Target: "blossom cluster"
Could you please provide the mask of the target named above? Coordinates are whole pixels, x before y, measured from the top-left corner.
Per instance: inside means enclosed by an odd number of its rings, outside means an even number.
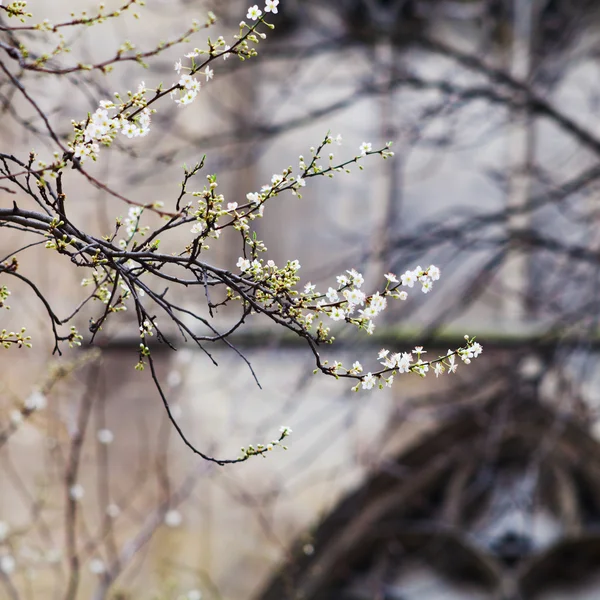
[[[408,292],[399,289],[403,286],[413,288],[417,282],[425,294],[431,290],[434,282],[440,278],[440,269],[433,264],[424,270],[420,265],[398,277],[395,273],[388,273],[384,276],[387,281],[385,288],[368,295],[361,289],[364,283],[364,276],[353,268],[336,277],[337,286],[328,288],[327,292],[318,292],[314,284],[308,282],[300,292],[297,288],[300,265],[297,260],[290,261],[281,269],[271,260],[265,262],[259,259],[250,260],[240,256],[237,265],[244,277],[261,284],[255,295],[264,307],[293,318],[307,333],[311,331],[315,321],[324,316],[334,321],[343,321],[365,331],[369,334],[373,334],[375,327],[374,319],[387,308],[388,299],[407,300]],[[447,355],[431,361],[424,361],[422,355],[427,352],[418,346],[411,352],[389,354],[389,350],[383,349],[378,356],[383,368],[375,373],[369,372],[362,376],[363,368],[359,361],[355,361],[351,368],[347,369],[338,361],[329,366],[326,360],[320,370],[336,377],[351,377],[359,380],[352,390],[365,389],[391,387],[395,374],[414,373],[424,377],[431,368],[437,377],[447,369],[449,373],[454,373],[458,365],[456,361],[457,356],[466,364],[481,354],[482,346],[466,335],[467,346],[448,351]],[[278,303],[273,294],[265,293],[264,289],[285,290],[292,299],[289,306]],[[320,342],[333,342],[329,329],[320,319],[315,338]]]
[[[83,161],[88,157],[97,160],[100,144],[110,146],[120,131],[126,138],[144,137],[150,132],[151,116],[152,111],[145,107],[133,117],[122,111],[111,117],[108,112],[119,108],[114,102],[107,100],[102,100],[98,109],[85,120],[74,124],[75,130],[75,138],[71,145],[73,152],[73,158]],[[142,81],[137,92],[129,102],[133,104],[145,104],[144,94],[147,89]]]
[[[251,444],[247,447],[241,447],[241,455],[238,460],[245,460],[253,456],[261,455],[264,456],[267,452],[272,451],[275,447],[280,446],[285,450],[289,449],[285,445],[281,445],[281,442],[292,433],[292,429],[287,426],[281,426],[279,431],[280,435],[278,439],[274,440],[267,444],[258,444],[255,446]]]
[[[423,360],[422,355],[427,353],[422,346],[417,346],[410,352],[391,353],[385,348],[379,351],[378,358],[382,368],[376,373],[369,372],[363,376],[358,375],[363,371],[362,365],[357,361],[353,364],[351,369],[344,369],[342,363],[336,362],[331,369],[336,376],[343,371],[348,375],[357,377],[359,381],[351,390],[358,391],[360,387],[367,390],[377,387],[381,389],[392,386],[395,374],[412,373],[425,377],[431,368],[435,374],[436,378],[447,370],[449,374],[455,373],[458,367],[457,356],[464,364],[469,364],[473,358],[477,358],[483,351],[482,345],[465,335],[466,345],[453,350],[449,349],[445,355],[430,361]]]
[[[181,192],[170,212],[158,210],[159,203],[143,206],[121,197],[130,206],[126,217],[116,219],[116,230],[100,240],[78,235],[63,211],[46,226],[47,247],[69,255],[74,263],[90,269],[92,273],[81,284],[94,288],[81,306],[92,298],[103,303],[101,318],[89,322],[93,335],[113,313],[126,310],[128,299],[135,303],[140,339],[136,369],[143,370],[151,351],[148,338],[156,334],[158,341],[166,341],[142,298],[145,290],[153,306],[165,312],[185,338],[189,335],[200,347],[203,340],[225,339],[229,333],[203,336],[186,324],[187,315],[206,325],[202,317],[172,302],[166,290],[158,292],[150,283],[160,279],[188,286],[202,286],[211,317],[214,309],[235,300],[243,303],[244,317],[253,312],[261,313],[305,339],[315,354],[317,370],[337,378],[353,378],[353,390],[390,387],[398,374],[414,373],[420,375],[454,373],[460,361],[467,363],[481,354],[482,346],[468,336],[465,345],[433,360],[424,360],[425,350],[420,346],[409,352],[392,352],[385,348],[377,355],[378,367],[365,370],[357,359],[349,369],[339,362],[322,361],[316,349],[320,343],[333,343],[331,329],[347,325],[373,335],[380,316],[394,300],[405,301],[413,287],[427,295],[440,277],[440,269],[433,264],[383,276],[377,289],[369,290],[363,274],[355,268],[347,269],[321,290],[311,282],[301,285],[299,260],[292,259],[281,265],[260,256],[268,250],[252,228],[252,221],[263,216],[267,203],[286,191],[301,199],[309,178],[335,175],[363,168],[363,161],[374,154],[386,159],[392,156],[391,141],[378,150],[371,141],[363,141],[348,157],[339,161],[329,147],[342,144],[342,135],[332,136],[329,131],[318,146],[310,148],[308,157],[300,156],[296,167],[288,166],[273,174],[261,187],[229,202],[220,191],[216,174],[207,175],[205,187],[189,193],[185,184],[203,167],[204,159],[189,171],[185,166]],[[129,139],[148,136],[158,100],[169,97],[181,108],[195,101],[203,85],[214,78],[215,59],[236,55],[241,61],[256,55],[255,45],[266,36],[258,26],[273,27],[263,19],[267,13],[278,13],[279,0],[267,0],[262,8],[257,4],[248,8],[247,17],[252,23],[241,22],[239,34],[228,45],[223,37],[208,42],[205,49],[194,48],[173,64],[178,78],[170,87],[149,90],[142,81],[135,92],[100,101],[97,109],[80,122],[73,122],[74,137],[64,158],[47,168],[55,178],[69,160],[85,174],[81,163],[89,157],[96,161],[101,146],[111,146],[119,134]],[[243,248],[233,273],[199,259],[211,239],[218,239],[226,227],[239,232]],[[168,255],[158,253],[159,235],[182,226],[194,236],[184,248]],[[279,438],[267,444],[248,445],[237,460],[265,454],[280,444],[292,431],[283,426]],[[154,210],[166,221],[141,243],[135,236],[147,234],[150,228],[139,226],[144,210]],[[23,345],[29,340],[21,334],[1,332],[0,343]],[[82,338],[73,327],[69,336],[56,338],[77,346]],[[85,492],[77,482],[70,489],[71,500],[79,501]],[[98,443],[111,444],[113,437],[111,431],[98,431]],[[217,287],[226,288],[227,296],[217,294],[214,302],[208,296]],[[9,294],[0,288],[0,306]],[[168,409],[170,419],[176,424],[175,411]],[[124,237],[116,239],[123,226]],[[212,15],[206,25],[214,23]]]
[[[136,93],[128,92],[127,100],[122,100],[119,94],[114,93],[119,104],[109,100],[101,100],[99,108],[84,121],[74,122],[75,138],[69,145],[73,153],[72,158],[83,162],[87,157],[97,160],[100,144],[110,146],[119,132],[128,138],[144,137],[149,133],[152,111],[148,106],[167,93],[179,106],[189,105],[196,99],[202,84],[194,75],[201,73],[208,83],[214,76],[214,71],[208,64],[217,57],[222,56],[225,61],[232,52],[243,60],[256,55],[256,51],[249,43],[258,43],[259,39],[267,36],[263,33],[257,34],[256,30],[257,24],[242,32],[246,25],[243,21],[240,25],[240,35],[236,36],[237,40],[231,47],[221,35],[215,42],[208,41],[208,49],[195,48],[174,63],[174,69],[180,77],[167,91],[160,88],[155,91],[155,95],[150,101],[146,97],[147,88],[142,81]],[[278,0],[267,0],[265,12],[277,13]],[[64,168],[64,162],[57,162],[47,169],[55,177],[58,170]],[[255,6],[248,10],[248,18],[256,14],[255,20],[263,13]],[[204,63],[198,64],[195,59],[204,55],[209,56]],[[211,25],[216,21],[211,12],[207,25]],[[109,116],[109,110],[117,110],[113,116]],[[189,66],[183,64],[184,59],[190,60]]]
[[[280,268],[271,260],[255,259],[251,261],[247,258],[239,257],[236,265],[245,277],[261,284],[262,290],[257,290],[257,298],[271,306],[276,306],[271,295],[261,292],[265,289],[285,290],[293,297],[292,304],[294,308],[287,308],[287,314],[293,314],[309,331],[316,316],[325,316],[334,321],[343,321],[364,330],[370,335],[375,331],[374,319],[388,307],[388,298],[395,300],[406,300],[409,294],[404,290],[400,290],[401,286],[413,287],[415,281],[421,282],[423,294],[429,292],[433,285],[440,277],[440,269],[432,264],[426,270],[419,266],[403,274],[400,282],[395,274],[389,273],[385,275],[387,282],[386,287],[369,295],[361,289],[364,283],[364,276],[353,268],[336,277],[337,286],[328,288],[327,292],[318,292],[314,284],[308,282],[301,291],[295,287],[299,280],[297,273],[301,266],[298,260],[288,261],[284,267]],[[329,332],[328,328],[321,326],[320,331]]]
[[[253,5],[248,9],[247,18],[255,21],[262,16],[263,12],[257,5]],[[267,0],[264,9],[265,13],[272,12],[270,13],[277,14],[278,12],[279,0]]]
[[[128,216],[122,221],[125,226],[126,237],[119,240],[118,244],[121,249],[126,249],[134,238],[135,234],[139,234],[143,236],[147,233],[150,228],[148,227],[140,227],[139,223],[143,212],[144,208],[140,206],[131,206],[128,211]]]
[[[208,185],[204,186],[203,190],[193,192],[191,196],[199,198],[196,208],[192,214],[195,219],[194,225],[192,226],[190,231],[195,235],[204,238],[210,237],[218,239],[221,232],[218,222],[219,218],[233,212],[237,207],[237,203],[229,204],[226,210],[221,207],[225,200],[223,195],[217,192],[218,183],[216,175],[212,174],[207,176]],[[187,207],[190,211],[192,207],[190,202]],[[203,248],[209,247],[204,244]]]
[[[192,75],[199,71],[194,62],[194,57],[198,57],[201,51],[197,48],[184,56],[192,60],[190,67],[183,67],[181,58],[176,62],[174,67],[176,72],[180,75],[180,79],[173,87],[170,96],[179,106],[184,106],[193,102],[201,88],[201,82]],[[206,82],[210,81],[214,75],[214,71],[207,65],[203,73],[206,78]],[[217,44],[225,49],[226,45],[224,38],[219,38]],[[182,69],[190,70],[189,74],[181,74]],[[227,54],[223,57],[227,59]]]

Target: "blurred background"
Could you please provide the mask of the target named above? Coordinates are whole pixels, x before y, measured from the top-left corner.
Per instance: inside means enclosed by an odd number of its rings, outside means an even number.
[[[251,61],[228,60],[214,64],[215,75],[190,107],[160,106],[150,136],[128,144],[124,137],[88,169],[101,182],[138,202],[176,202],[183,167],[207,155],[205,173],[217,173],[226,200],[240,202],[322,140],[328,131],[344,138],[335,158],[352,158],[364,140],[378,148],[393,139],[395,158],[367,160],[364,171],[311,180],[300,199],[292,195],[275,198],[255,227],[277,263],[299,258],[302,280],[326,289],[344,269],[357,268],[373,291],[388,271],[399,274],[418,265],[439,265],[443,274],[432,293],[390,307],[380,316],[374,336],[341,332],[326,357],[373,366],[377,350],[408,351],[419,343],[434,357],[462,344],[464,334],[476,335],[485,353],[473,363],[439,379],[404,375],[390,390],[353,394],[345,382],[312,375],[314,360],[305,344],[256,319],[230,339],[252,364],[261,388],[240,356],[224,345],[211,348],[216,366],[199,350],[180,342],[176,353],[157,345],[152,351],[181,426],[192,442],[215,457],[236,457],[240,447],[276,439],[281,424],[293,428],[288,447],[239,465],[221,467],[198,460],[174,433],[149,375],[134,371],[139,335],[134,317],[120,314],[95,343],[50,359],[54,341],[37,297],[11,281],[10,313],[2,312],[1,329],[27,326],[35,347],[0,353],[0,598],[123,599],[403,600],[600,598],[600,475],[598,355],[600,208],[596,203],[600,179],[600,7],[591,0],[281,0],[272,32]],[[23,70],[0,46],[0,60],[43,109],[55,129],[68,140],[72,119],[79,120],[115,91],[175,83],[174,61],[210,37],[232,38],[249,6],[237,1],[147,0],[138,20],[128,13],[94,28],[69,29],[64,39],[74,49],[51,63],[57,68],[111,58],[126,39],[145,50],[174,37],[212,9],[220,19],[212,29],[149,60],[146,71],[134,62],[119,62],[111,73],[46,74]],[[55,148],[43,123],[5,72],[0,74],[0,151],[25,161],[32,147],[48,162]],[[34,248],[18,260],[60,314],[70,313],[80,297],[82,273],[59,255]],[[72,172],[64,180],[70,209],[84,229],[104,236],[128,207]],[[61,22],[94,3],[29,1],[35,21]],[[0,41],[46,53],[58,41],[51,33],[0,30]],[[211,259],[232,269],[242,250],[239,239],[231,237],[214,246]],[[21,232],[0,228],[2,260],[25,243]],[[204,313],[203,299],[181,292],[183,306]],[[0,187],[0,207],[11,206],[15,191]],[[95,314],[93,307],[74,321],[82,332]],[[217,318],[224,327],[235,317],[224,310]]]

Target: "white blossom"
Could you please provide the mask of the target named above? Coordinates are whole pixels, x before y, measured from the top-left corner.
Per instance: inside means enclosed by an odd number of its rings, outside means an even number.
[[[189,84],[193,81],[194,78],[189,74],[184,74],[183,76],[182,74],[178,83],[181,87],[187,88]]]
[[[372,148],[372,144],[367,142],[363,142],[360,146],[359,149],[362,156],[364,156],[369,152],[371,152]]]
[[[343,295],[347,302],[354,305],[362,305],[365,300],[365,294],[361,290],[354,288],[350,288],[352,289],[347,289],[343,291]]]
[[[139,132],[138,128],[136,124],[130,121],[128,121],[121,130],[121,133],[130,139],[138,136]]]
[[[200,220],[201,221],[197,221],[190,229],[190,232],[194,234],[200,234],[204,231],[205,227],[205,222]]]
[[[369,303],[369,307],[373,309],[377,314],[385,309],[387,305],[387,300],[377,292],[371,296]]]
[[[399,373],[405,373],[409,372],[412,361],[412,355],[409,353],[402,353],[401,358],[397,361],[397,365]]]
[[[336,306],[331,309],[331,310],[329,314],[330,318],[335,321],[339,321],[344,319],[345,318],[345,314],[344,310],[340,307]]]
[[[376,384],[376,380],[375,376],[373,376],[371,372],[368,372],[367,375],[362,378],[361,383],[363,389],[372,389],[375,385]]]
[[[362,274],[353,269],[347,271],[351,277],[352,279],[353,284],[358,288],[360,288],[364,282],[364,278]]]
[[[456,362],[456,356],[450,348],[447,352],[448,358],[446,359],[448,364],[448,374],[456,372],[458,365]]]
[[[188,89],[185,94],[183,94],[180,98],[175,100],[176,104],[180,106],[184,106],[189,104],[193,102],[197,95],[197,92],[191,89]]]
[[[475,342],[468,348],[466,352],[466,356],[469,358],[475,358],[479,356],[483,350],[482,346],[479,343]]]
[[[200,80],[199,82],[196,78],[192,78],[192,80],[190,81],[186,87],[189,90],[196,93],[196,94],[200,91],[201,85]]]
[[[328,291],[326,294],[328,301],[332,303],[338,301],[338,296],[337,291],[333,288],[329,287]]]
[[[262,15],[262,11],[261,11],[256,4],[248,9],[247,17],[245,17],[254,21],[258,19]]]
[[[251,264],[249,260],[242,257],[240,257],[237,262],[236,265],[242,272],[244,272],[250,269],[250,264]]]
[[[371,319],[377,316],[378,312],[379,311],[375,310],[372,306],[367,306],[364,310],[360,310],[359,313],[364,317],[368,319]]]
[[[421,375],[425,375],[429,370],[429,366],[426,362],[425,364],[420,358],[413,366],[417,373]]]
[[[410,288],[414,287],[417,278],[415,272],[408,270],[402,275],[401,276],[401,281],[403,285],[405,285]]]
[[[279,4],[279,0],[266,0],[265,12],[271,12],[277,15],[278,11],[277,7]]]
[[[439,280],[440,276],[440,269],[434,265],[430,265],[428,269],[428,274],[432,281],[436,281]]]

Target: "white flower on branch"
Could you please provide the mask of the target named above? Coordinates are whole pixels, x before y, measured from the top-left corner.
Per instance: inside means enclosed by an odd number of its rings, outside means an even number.
[[[360,149],[361,156],[366,156],[367,154],[368,153],[372,151],[372,144],[367,142],[363,142],[360,146],[359,151]]]
[[[88,270],[82,283],[91,300],[97,301],[101,312],[89,322],[93,335],[116,313],[132,308],[137,316],[141,340],[136,370],[152,364],[152,350],[147,338],[153,335],[165,341],[156,326],[154,311],[165,311],[185,338],[199,339],[191,332],[165,288],[158,292],[154,285],[162,277],[175,286],[203,286],[212,318],[213,308],[239,301],[247,314],[258,313],[306,339],[316,355],[317,369],[329,376],[353,379],[355,391],[389,388],[398,374],[454,373],[458,357],[466,364],[481,354],[481,346],[472,339],[446,356],[424,362],[425,351],[392,353],[387,349],[378,355],[376,366],[365,367],[356,359],[348,369],[340,362],[321,361],[316,346],[333,342],[330,330],[350,326],[371,335],[375,330],[374,320],[395,300],[408,298],[405,289],[419,284],[425,294],[440,277],[440,269],[433,265],[423,269],[419,266],[399,276],[391,272],[383,276],[385,286],[367,290],[363,274],[352,268],[336,278],[337,284],[318,291],[316,284],[300,284],[300,262],[292,257],[281,267],[263,254],[267,249],[254,224],[275,197],[288,192],[301,198],[300,192],[314,176],[334,177],[349,170],[351,163],[363,168],[363,158],[369,155],[391,157],[390,143],[377,150],[370,141],[361,143],[358,154],[336,164],[328,146],[343,142],[340,134],[334,138],[328,132],[306,157],[300,155],[297,169],[280,165],[260,191],[243,194],[230,203],[220,191],[215,174],[207,175],[203,189],[189,190],[190,181],[204,165],[204,159],[193,168],[185,166],[181,194],[170,204],[145,199],[136,201],[120,196],[129,209],[126,218],[118,217],[113,231],[104,231],[101,239],[78,230],[63,210],[50,211],[49,219],[35,222],[35,233],[46,227],[46,248],[69,256],[74,264]],[[40,186],[48,186],[50,194],[56,201],[69,163],[86,175],[81,163],[88,158],[97,160],[100,146],[109,147],[121,135],[130,139],[149,135],[153,115],[164,96],[170,96],[179,107],[191,104],[200,93],[202,75],[208,83],[214,76],[212,61],[232,49],[220,35],[203,49],[195,48],[173,64],[178,80],[165,89],[161,84],[153,91],[140,81],[136,92],[114,93],[114,101],[101,100],[96,111],[73,123],[74,137],[66,143],[70,152],[60,147],[50,168],[42,162]],[[256,56],[256,45],[266,36],[259,28],[272,26],[262,20],[263,11],[256,4],[248,9],[247,19],[255,23],[241,23],[239,34],[234,37],[232,53],[244,60]],[[228,227],[241,236],[242,248],[234,273],[211,264],[206,252]],[[159,249],[160,236],[182,231],[188,241],[168,254]],[[275,448],[292,431],[282,427],[280,440],[242,450],[241,461]],[[14,423],[47,402],[34,399],[10,417]],[[0,343],[8,347],[26,343],[28,338],[4,331],[0,335]],[[79,344],[82,338],[74,328],[68,337],[55,332],[56,343]],[[177,510],[169,510],[164,516],[165,525],[177,528],[183,519]],[[181,418],[181,406],[163,398],[173,422]],[[100,444],[111,444],[113,433],[103,428],[95,434]],[[74,501],[82,499],[85,490],[77,482],[68,491]],[[265,0],[264,13],[278,13],[279,0]],[[164,223],[152,229],[144,224],[158,216]],[[180,384],[167,377],[168,392]],[[126,43],[122,50],[133,51],[132,44]],[[194,59],[201,55],[207,59],[202,64]],[[162,381],[154,380],[162,395]],[[326,316],[337,323],[329,328]],[[28,218],[18,214],[19,225]],[[194,238],[189,240],[188,226]],[[215,21],[209,16],[207,26]],[[94,180],[101,188],[105,183]]]
[[[249,260],[242,257],[240,257],[237,262],[236,265],[242,272],[245,272],[249,270],[251,264]]]
[[[339,321],[344,319],[345,317],[345,313],[343,309],[338,306],[334,306],[331,310],[329,314],[330,318],[335,321]]]
[[[327,300],[331,303],[335,302],[338,300],[338,296],[337,291],[333,288],[330,287],[327,292],[326,295]]]
[[[279,0],[266,0],[265,12],[270,12],[277,15],[278,11]]]
[[[402,284],[405,285],[410,288],[414,287],[415,281],[416,283],[417,278],[414,272],[409,270],[407,270],[401,277]]]
[[[362,388],[368,390],[373,388],[376,384],[376,379],[372,374],[370,371],[366,376],[365,375],[361,381]]]
[[[248,9],[247,18],[252,20],[255,21],[260,18],[261,14],[262,16],[262,12],[258,7],[258,5],[254,5]]]

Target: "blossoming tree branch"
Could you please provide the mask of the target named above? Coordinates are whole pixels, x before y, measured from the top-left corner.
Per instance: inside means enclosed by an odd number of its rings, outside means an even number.
[[[170,323],[182,340],[190,340],[212,358],[206,346],[219,341],[237,351],[229,339],[253,314],[260,314],[305,340],[315,359],[315,373],[348,380],[354,391],[389,388],[401,374],[455,373],[459,362],[469,363],[483,348],[467,335],[463,346],[448,350],[445,355],[429,358],[422,346],[409,351],[381,350],[365,369],[358,358],[349,365],[321,358],[321,347],[334,341],[330,327],[352,327],[372,335],[379,316],[391,302],[406,300],[410,293],[429,293],[441,274],[437,265],[415,266],[400,274],[382,272],[380,289],[365,291],[363,275],[351,266],[324,290],[309,282],[301,283],[299,261],[293,258],[280,265],[267,258],[267,245],[256,236],[253,226],[277,196],[289,193],[298,197],[316,177],[334,177],[377,157],[392,158],[391,142],[378,147],[368,141],[338,160],[330,148],[342,144],[342,136],[328,133],[294,166],[283,166],[258,190],[248,192],[244,198],[224,198],[216,174],[209,174],[199,183],[204,157],[191,167],[184,167],[181,188],[171,201],[139,203],[108,186],[88,171],[89,161],[101,161],[118,138],[124,141],[152,135],[152,117],[159,111],[186,110],[219,72],[219,65],[229,58],[245,61],[256,56],[259,43],[273,27],[268,17],[278,12],[279,0],[268,0],[264,6],[252,5],[233,39],[209,39],[205,47],[189,49],[174,63],[173,82],[151,89],[139,81],[134,91],[99,99],[95,111],[75,118],[69,138],[59,135],[35,97],[23,86],[17,73],[31,71],[45,77],[96,71],[107,74],[117,62],[134,61],[140,64],[174,46],[190,45],[193,34],[216,25],[216,18],[211,13],[203,24],[195,22],[180,36],[142,53],[126,42],[111,59],[93,64],[64,64],[59,60],[67,48],[62,32],[66,29],[95,26],[144,4],[141,0],[129,0],[118,10],[107,12],[102,4],[95,15],[84,14],[54,25],[46,19],[33,25],[24,0],[0,7],[0,30],[6,35],[0,46],[5,55],[0,67],[6,79],[40,119],[54,148],[52,161],[41,161],[34,151],[24,157],[0,151],[0,189],[4,200],[0,210],[0,227],[27,233],[27,241],[0,260],[0,308],[9,309],[10,278],[18,279],[30,289],[45,311],[54,337],[54,351],[60,354],[62,345],[79,346],[85,337],[73,324],[79,314],[89,317],[89,343],[93,343],[99,332],[126,310],[135,312],[140,340],[135,369],[148,369],[175,429],[194,453],[219,464],[241,462],[279,446],[292,430],[282,426],[279,437],[271,442],[242,449],[241,456],[227,460],[209,456],[190,443],[176,421],[156,371],[149,340],[151,336],[175,350],[177,342],[164,325]],[[20,254],[42,248],[62,255],[83,273],[82,285],[87,293],[67,315],[57,315],[49,300],[20,265]],[[114,227],[102,236],[91,235],[71,214],[68,188],[80,177],[123,203],[127,215],[115,217]],[[217,243],[225,230],[234,230],[241,239],[243,251],[233,270],[219,267],[205,257],[209,248]],[[174,298],[171,287],[197,290],[196,298],[203,297],[207,315],[191,310]],[[30,346],[34,343],[24,326],[20,331],[1,330],[0,341],[5,348]],[[29,51],[25,42],[37,33],[56,37],[54,49],[44,54]],[[235,323],[222,331],[216,318],[218,310],[230,305],[239,306]],[[184,241],[178,252],[162,252],[160,240],[175,230]],[[150,217],[160,217],[159,227],[149,227]]]

